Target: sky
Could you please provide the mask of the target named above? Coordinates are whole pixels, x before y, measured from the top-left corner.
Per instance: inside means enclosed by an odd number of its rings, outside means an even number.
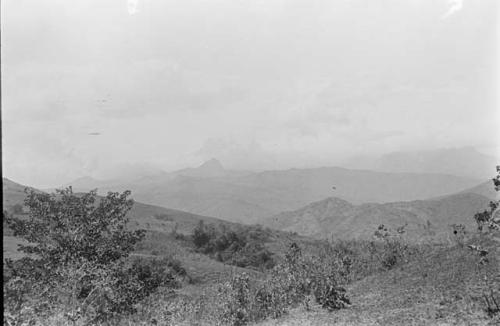
[[[109,178],[137,171],[171,170],[198,165],[214,156],[228,168],[254,170],[332,165],[354,156],[383,154],[389,152],[472,146],[486,154],[500,156],[498,93],[498,6],[495,0],[92,0],[6,0],[1,2],[2,56],[2,136],[3,174],[17,182],[42,187],[60,185],[82,176]]]

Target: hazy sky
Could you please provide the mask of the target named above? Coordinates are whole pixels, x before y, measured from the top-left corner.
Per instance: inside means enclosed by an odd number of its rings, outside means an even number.
[[[111,177],[119,171],[160,168],[166,170],[196,165],[215,156],[230,168],[261,169],[330,165],[355,155],[448,147],[474,146],[486,154],[499,153],[500,135],[498,131],[498,7],[496,0],[159,0],[3,0],[2,5],[2,138],[4,175],[16,181],[37,186],[59,185],[80,176]]]

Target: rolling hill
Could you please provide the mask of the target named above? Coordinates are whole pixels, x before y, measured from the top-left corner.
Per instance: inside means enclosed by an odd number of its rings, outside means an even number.
[[[471,193],[480,195],[488,198],[494,200],[492,199],[497,199],[497,201],[500,194],[492,188],[492,184],[491,179],[487,181],[482,183],[474,187],[463,190],[461,193]]]
[[[378,225],[383,224],[394,229],[399,226],[406,225],[407,235],[411,240],[428,239],[446,240],[451,230],[451,224],[464,224],[469,232],[477,227],[473,217],[475,213],[483,210],[488,206],[490,199],[481,195],[473,193],[459,193],[434,199],[378,204],[371,203],[367,204],[354,205],[344,200],[331,197],[308,205],[297,210],[284,212],[262,220],[261,223],[266,226],[277,229],[295,232],[302,235],[318,238],[325,238],[344,239],[357,238],[366,239],[371,238]]]

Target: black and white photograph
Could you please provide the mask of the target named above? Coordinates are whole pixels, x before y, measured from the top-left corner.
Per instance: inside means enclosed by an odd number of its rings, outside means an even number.
[[[3,186],[3,326],[313,326],[500,325],[500,0],[0,0],[1,170]]]

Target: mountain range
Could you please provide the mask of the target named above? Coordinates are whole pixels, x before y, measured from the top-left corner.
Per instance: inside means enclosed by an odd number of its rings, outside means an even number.
[[[318,239],[326,238],[333,239],[371,238],[377,227],[382,224],[394,229],[405,224],[408,237],[413,240],[431,239],[440,241],[449,239],[452,224],[464,224],[469,231],[474,230],[476,226],[473,218],[474,214],[487,208],[490,200],[498,197],[490,182],[485,182],[471,188],[452,194],[424,200],[399,201],[383,203],[368,203],[354,204],[336,197],[329,197],[309,203],[295,210],[289,210],[255,219],[253,221],[269,228],[296,233],[300,235]],[[170,232],[175,228],[177,232],[187,234],[201,221],[213,224],[223,224],[229,226],[238,226],[238,224],[225,220],[175,209],[146,204],[136,201],[129,215],[132,228],[142,228],[153,231]],[[3,177],[3,208],[9,210],[16,204],[23,204],[25,186],[16,183]],[[194,182],[192,178],[177,176],[174,180],[181,178]],[[226,194],[238,189],[238,187],[228,188]],[[206,183],[204,187],[211,187],[213,183]],[[191,193],[185,193],[193,197],[197,197]],[[241,206],[250,205],[242,202]],[[199,179],[195,185],[199,185]]]
[[[234,222],[250,224],[283,211],[295,210],[312,202],[321,200],[328,197],[337,197],[354,204],[381,203],[425,199],[455,193],[477,185],[484,179],[433,173],[393,173],[332,167],[280,170],[257,172],[226,170],[218,160],[212,159],[199,167],[181,170],[169,173],[161,173],[132,180],[95,180],[91,178],[83,178],[70,183],[75,190],[82,191],[97,188],[103,193],[110,190],[115,191],[129,189],[137,200],[146,203],[180,210],[201,215],[212,216]]]

